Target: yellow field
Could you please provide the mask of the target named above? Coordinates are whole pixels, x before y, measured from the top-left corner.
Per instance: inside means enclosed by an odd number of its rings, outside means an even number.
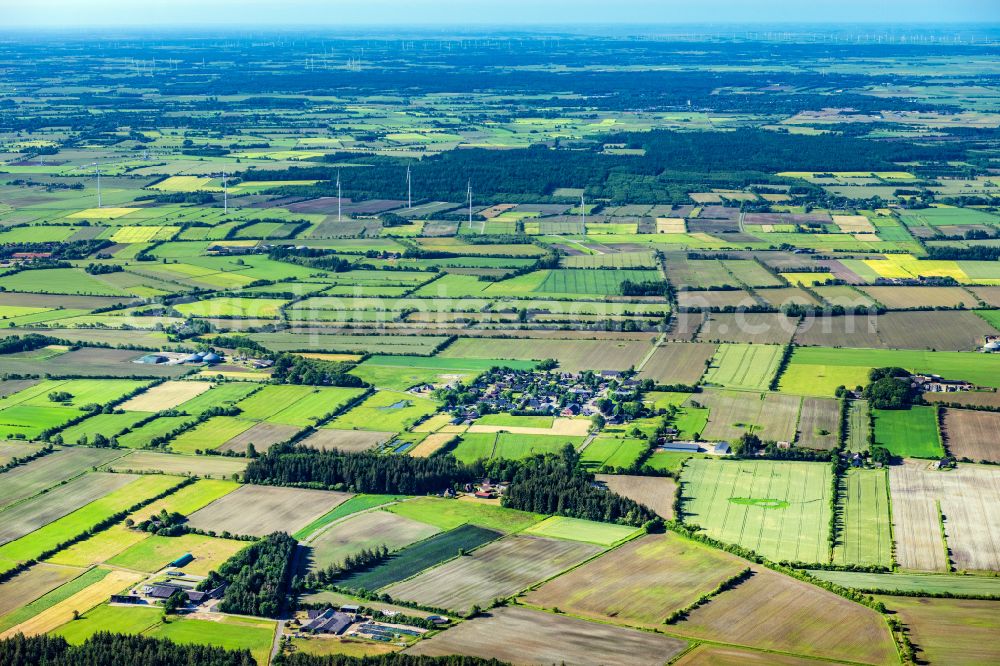
[[[514,434],[535,435],[580,436],[586,436],[590,430],[591,424],[590,419],[558,418],[553,419],[553,424],[551,428],[545,428],[499,425],[483,425],[473,424],[468,427],[468,433],[494,433],[504,431]]]
[[[28,620],[0,634],[0,639],[22,633],[28,636],[46,633],[72,620],[74,610],[81,614],[106,601],[113,594],[119,593],[135,584],[144,577],[139,574],[115,570],[110,573],[102,580],[86,588]]]
[[[409,455],[416,457],[428,457],[438,450],[446,443],[456,436],[451,433],[435,433],[429,435],[419,444],[409,452]]]
[[[869,219],[862,215],[833,215],[832,218],[834,223],[845,233],[874,233],[875,229]]]
[[[305,358],[328,361],[335,362],[352,362],[359,361],[363,356],[358,354],[338,353],[307,353],[301,352],[296,354]]]
[[[657,233],[685,233],[687,230],[685,220],[682,218],[656,218],[656,229]]]
[[[812,179],[822,174],[829,173],[837,178],[867,178],[872,176],[890,180],[906,180],[915,179],[914,175],[910,173],[901,171],[897,172],[886,171],[882,172],[856,171],[834,172],[803,172],[790,171],[777,173],[778,176],[796,178]]]
[[[190,192],[202,190],[211,191],[217,191],[222,189],[212,186],[213,179],[209,177],[191,176],[172,176],[152,186],[151,189],[172,192]]]
[[[961,269],[956,261],[948,260],[919,260],[911,255],[885,255],[885,260],[864,260],[864,262],[881,276],[888,278],[941,277],[951,277],[960,282],[970,282],[969,276]]]
[[[210,382],[180,381],[169,381],[158,385],[143,393],[133,397],[117,407],[127,411],[155,412],[173,408],[205,392],[215,385]]]
[[[86,567],[102,563],[130,547],[149,537],[150,534],[127,529],[122,523],[114,526],[57,553],[46,561],[55,564]]]
[[[111,237],[110,240],[116,243],[140,243],[149,242],[158,238],[165,238],[171,236],[179,230],[179,227],[173,226],[127,226],[119,228]]]
[[[431,433],[436,432],[443,427],[448,425],[451,423],[452,417],[447,414],[436,414],[411,429],[415,432],[424,432]]]
[[[833,273],[819,273],[807,272],[801,273],[788,272],[780,274],[793,285],[802,285],[811,286],[817,283],[833,278]]]
[[[83,210],[67,216],[73,218],[100,219],[113,219],[125,216],[139,210],[138,208],[114,207],[107,207],[103,208],[94,208]]]

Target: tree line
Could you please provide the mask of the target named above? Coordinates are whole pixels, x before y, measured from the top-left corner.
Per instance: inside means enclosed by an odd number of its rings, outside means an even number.
[[[579,468],[579,454],[568,444],[560,454],[537,455],[523,460],[501,459],[464,464],[449,455],[418,458],[361,452],[324,451],[282,443],[248,464],[244,478],[249,483],[304,486],[367,493],[419,495],[442,492],[485,477],[511,484],[502,500],[502,506],[533,512],[640,526],[656,518],[655,512],[640,504],[594,485],[594,474]]]
[[[114,664],[121,666],[257,666],[249,650],[233,650],[198,644],[178,644],[166,639],[156,639],[143,636],[98,632],[79,645],[71,645],[62,637],[43,635],[27,637],[22,634],[0,641],[0,664],[7,666],[72,666]]]

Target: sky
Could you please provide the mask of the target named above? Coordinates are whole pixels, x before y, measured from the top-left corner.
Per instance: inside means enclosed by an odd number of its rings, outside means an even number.
[[[0,0],[0,24],[11,28],[139,27],[253,26],[262,27],[331,26],[469,26],[487,24],[517,26],[587,24],[627,24],[638,25],[700,23],[932,23],[1000,23],[1000,0],[836,0],[830,2],[803,0]]]

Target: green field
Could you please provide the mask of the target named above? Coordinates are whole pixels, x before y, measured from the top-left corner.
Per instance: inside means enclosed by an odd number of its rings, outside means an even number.
[[[386,510],[445,529],[451,529],[466,524],[472,524],[487,528],[504,532],[517,532],[543,519],[541,515],[476,502],[441,499],[428,497],[414,499],[391,505]]]
[[[914,406],[907,410],[873,410],[875,433],[875,444],[887,448],[893,455],[903,457],[934,458],[944,457],[945,453],[939,438],[936,408],[931,406]]]
[[[182,618],[172,619],[169,624],[160,623],[144,633],[150,637],[163,638],[182,644],[205,644],[230,649],[248,649],[259,664],[267,663],[274,638],[275,628],[275,621],[228,616],[213,620]]]
[[[581,452],[580,465],[585,468],[594,471],[607,467],[615,469],[631,467],[649,447],[649,442],[637,438],[627,437],[618,437],[599,435]]]
[[[382,356],[376,355],[369,358],[351,370],[352,374],[379,388],[401,391],[417,385],[426,383],[433,384],[450,383],[458,379],[467,382],[484,371],[496,366],[509,367],[513,369],[530,369],[535,366],[535,362],[486,359],[468,359],[410,356]]]
[[[391,391],[378,391],[367,398],[360,404],[335,419],[326,427],[347,430],[403,431],[422,418],[434,413],[437,409],[435,403],[431,400],[406,393]]]
[[[640,531],[633,527],[560,516],[553,516],[527,528],[524,533],[538,536],[551,537],[591,543],[603,546],[612,546],[618,542],[635,535]]]
[[[888,479],[885,470],[849,469],[842,480],[838,505],[838,535],[833,552],[833,563],[841,565],[876,565],[888,567],[892,565],[892,541],[889,508]]]
[[[850,387],[868,384],[868,372],[871,368],[897,366],[915,372],[938,374],[947,379],[966,380],[982,386],[1000,388],[1000,355],[985,355],[976,353],[810,347],[796,347],[788,367],[780,379],[779,391],[802,395],[832,396],[839,385]]]
[[[584,437],[578,437],[559,435],[529,435],[500,432],[498,433],[468,433],[461,435],[461,440],[451,453],[454,457],[463,462],[470,463],[480,459],[502,458],[509,459],[520,459],[539,454],[560,452],[567,444],[577,447],[584,441]]]
[[[720,345],[704,378],[704,382],[728,388],[756,390],[764,390],[768,388],[777,370],[784,348],[778,345],[738,344],[723,344]]]
[[[682,475],[683,521],[704,528],[707,534],[722,541],[741,545],[775,561],[826,562],[828,557],[830,466],[824,463],[757,461],[717,461],[696,458],[688,461]]]
[[[67,623],[50,633],[64,638],[71,644],[81,644],[99,631],[107,631],[109,627],[114,627],[115,634],[138,635],[162,621],[163,613],[161,609],[146,607],[127,607],[102,604],[81,614],[79,619]]]
[[[425,540],[396,553],[387,561],[369,570],[348,576],[338,583],[342,586],[355,589],[375,590],[410,577],[421,571],[457,556],[460,550],[468,551],[499,538],[501,533],[473,525],[463,525]]]
[[[207,576],[208,571],[216,568],[237,552],[247,546],[247,542],[219,538],[195,534],[185,534],[178,537],[166,537],[155,535],[143,540],[107,561],[108,565],[152,573],[161,570],[171,562],[188,553],[194,554],[194,561],[183,567],[186,572]]]
[[[214,450],[229,440],[253,426],[253,422],[228,416],[216,416],[200,423],[192,429],[186,431],[171,441],[169,447],[172,452],[183,454],[191,454]]]

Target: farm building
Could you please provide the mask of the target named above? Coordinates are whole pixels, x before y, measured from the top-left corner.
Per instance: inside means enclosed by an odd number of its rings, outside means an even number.
[[[182,567],[194,560],[194,556],[190,553],[186,553],[173,561],[169,563],[169,566],[176,567]]]
[[[700,451],[700,445],[698,442],[688,441],[674,441],[662,444],[659,448],[663,451],[688,452],[696,452]]]
[[[324,611],[309,611],[309,615],[310,621],[302,627],[303,632],[322,633],[330,633],[336,635],[342,634],[354,621],[353,616],[340,612],[331,608]]]

